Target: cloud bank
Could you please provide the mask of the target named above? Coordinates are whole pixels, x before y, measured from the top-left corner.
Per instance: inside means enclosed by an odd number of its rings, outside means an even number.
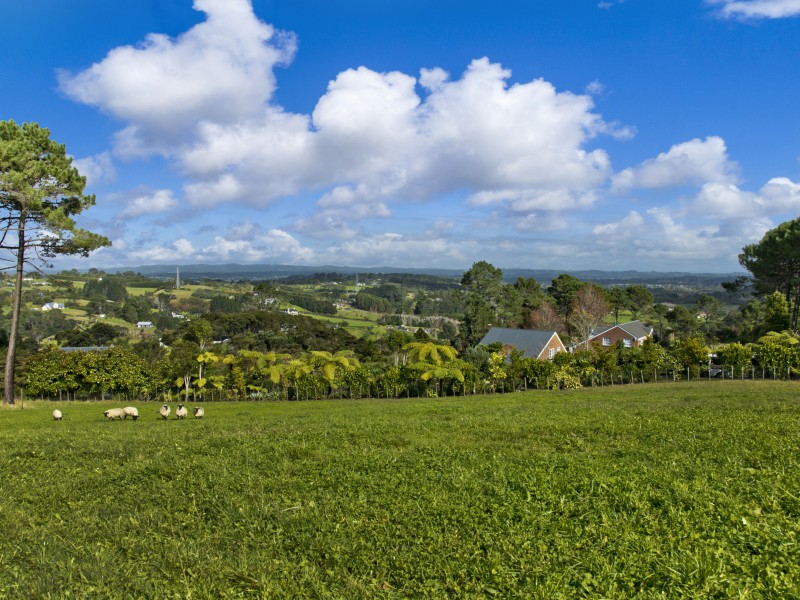
[[[770,217],[799,209],[797,182],[775,177],[756,192],[741,190],[740,170],[721,137],[713,135],[677,143],[657,156],[615,173],[603,140],[631,138],[632,129],[604,121],[592,99],[605,88],[599,80],[588,83],[584,94],[561,91],[544,79],[514,82],[511,70],[485,57],[473,59],[456,77],[440,68],[424,68],[414,75],[353,67],[335,75],[309,114],[294,114],[275,102],[276,68],[289,66],[298,46],[292,34],[278,31],[257,17],[249,0],[195,0],[194,7],[207,18],[176,38],[152,33],[139,44],[112,49],[102,60],[77,73],[59,72],[59,88],[75,101],[92,106],[125,123],[113,139],[113,154],[122,161],[163,157],[184,182],[180,193],[164,189],[132,198],[117,216],[127,222],[188,207],[195,213],[245,208],[261,212],[288,198],[313,195],[314,205],[288,222],[266,227],[245,218],[236,227],[210,226],[211,237],[203,242],[176,231],[176,239],[127,254],[133,260],[173,260],[180,258],[211,261],[376,264],[466,264],[499,249],[521,248],[521,254],[576,260],[624,261],[633,249],[651,257],[687,262],[703,251],[728,258],[771,225]],[[776,18],[800,13],[800,0],[711,1],[725,18]],[[457,196],[436,218],[460,216],[441,230],[400,231],[397,216]],[[655,197],[653,208],[632,206],[650,194],[673,194],[679,189],[680,207]],[[98,177],[114,168],[107,153],[84,165]],[[581,249],[547,235],[567,231],[582,241]],[[611,198],[631,209],[598,217]],[[591,215],[595,222],[578,224],[575,215]]]

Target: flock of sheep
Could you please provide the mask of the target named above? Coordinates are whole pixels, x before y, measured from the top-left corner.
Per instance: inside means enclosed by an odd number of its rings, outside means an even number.
[[[135,421],[139,418],[139,413],[136,407],[129,406],[124,408],[117,408],[109,409],[103,412],[104,417],[108,420],[112,420],[116,419],[123,420],[130,416]],[[178,404],[175,413],[177,419],[185,419],[188,415],[188,409],[182,404]],[[170,416],[171,409],[169,405],[165,404],[160,407],[159,412],[162,419],[166,419]],[[193,413],[195,418],[199,419],[204,416],[204,409],[201,407],[194,407]],[[52,411],[52,416],[55,421],[61,421],[64,417],[60,410],[56,409]]]

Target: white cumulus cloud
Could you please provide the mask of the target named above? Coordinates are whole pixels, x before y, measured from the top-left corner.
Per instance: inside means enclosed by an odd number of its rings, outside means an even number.
[[[632,211],[620,221],[604,224],[596,225],[593,229],[593,233],[598,236],[605,237],[612,237],[616,239],[624,239],[628,240],[641,237],[641,229],[645,221],[641,214],[636,211]]]
[[[745,191],[732,184],[709,183],[704,185],[689,208],[694,215],[718,219],[731,219],[748,220],[791,215],[795,215],[800,212],[800,185],[787,178],[772,178],[757,193]]]
[[[130,251],[128,255],[131,259],[138,261],[147,261],[160,262],[190,259],[194,257],[195,251],[192,242],[184,238],[176,239],[170,246],[158,245],[142,249]]]
[[[715,135],[702,140],[697,138],[686,142],[674,145],[666,152],[644,162],[637,167],[623,170],[613,178],[613,187],[618,191],[625,191],[635,188],[658,188],[677,187],[687,185],[701,185],[708,182],[725,183],[736,183],[738,166],[728,158],[725,140]]]
[[[275,228],[263,233],[257,226],[243,224],[230,230],[227,235],[215,237],[213,243],[203,248],[199,255],[200,260],[207,262],[240,262],[247,263],[268,261],[269,262],[298,264],[311,262],[314,257],[314,252],[310,249],[305,247],[295,238],[285,231]]]
[[[708,4],[720,6],[719,13],[723,18],[746,19],[757,19],[766,18],[773,19],[791,17],[800,15],[800,0],[707,0]]]
[[[104,59],[79,74],[59,73],[60,88],[73,99],[99,108],[122,120],[129,122],[129,126],[120,134],[118,150],[131,155],[145,153],[156,148],[165,152],[186,135],[197,123],[205,120],[232,123],[257,116],[275,90],[274,66],[289,61],[294,51],[294,41],[290,36],[278,35],[271,26],[257,19],[249,0],[195,0],[194,8],[207,14],[207,20],[175,38],[160,34],[150,34],[138,46],[125,46],[112,49]]]
[[[116,176],[116,172],[110,152],[103,152],[92,156],[74,159],[72,165],[76,167],[81,174],[86,177],[88,187],[100,183],[113,181]]]
[[[125,209],[120,212],[119,218],[132,218],[150,214],[155,214],[167,212],[174,209],[178,206],[178,201],[174,198],[172,190],[158,190],[151,194],[137,196],[129,202]]]

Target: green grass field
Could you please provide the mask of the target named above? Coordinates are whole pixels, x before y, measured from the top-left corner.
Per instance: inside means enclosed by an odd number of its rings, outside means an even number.
[[[0,409],[0,598],[595,598],[800,598],[800,387],[791,383],[726,381],[606,387],[566,392],[539,392],[451,399],[292,403],[208,403],[205,420],[159,420],[156,404],[141,404],[139,421],[105,422],[101,413],[112,404],[25,402],[24,407]],[[57,406],[65,413],[63,422],[52,422],[49,412]]]

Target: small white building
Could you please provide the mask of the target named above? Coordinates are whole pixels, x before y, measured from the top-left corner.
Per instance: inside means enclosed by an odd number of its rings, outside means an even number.
[[[138,322],[137,323],[137,328],[153,328],[154,326],[152,322],[148,321],[140,321]]]
[[[64,308],[64,304],[62,303],[50,302],[45,304],[41,307],[42,312],[43,311],[58,310],[63,310]]]

